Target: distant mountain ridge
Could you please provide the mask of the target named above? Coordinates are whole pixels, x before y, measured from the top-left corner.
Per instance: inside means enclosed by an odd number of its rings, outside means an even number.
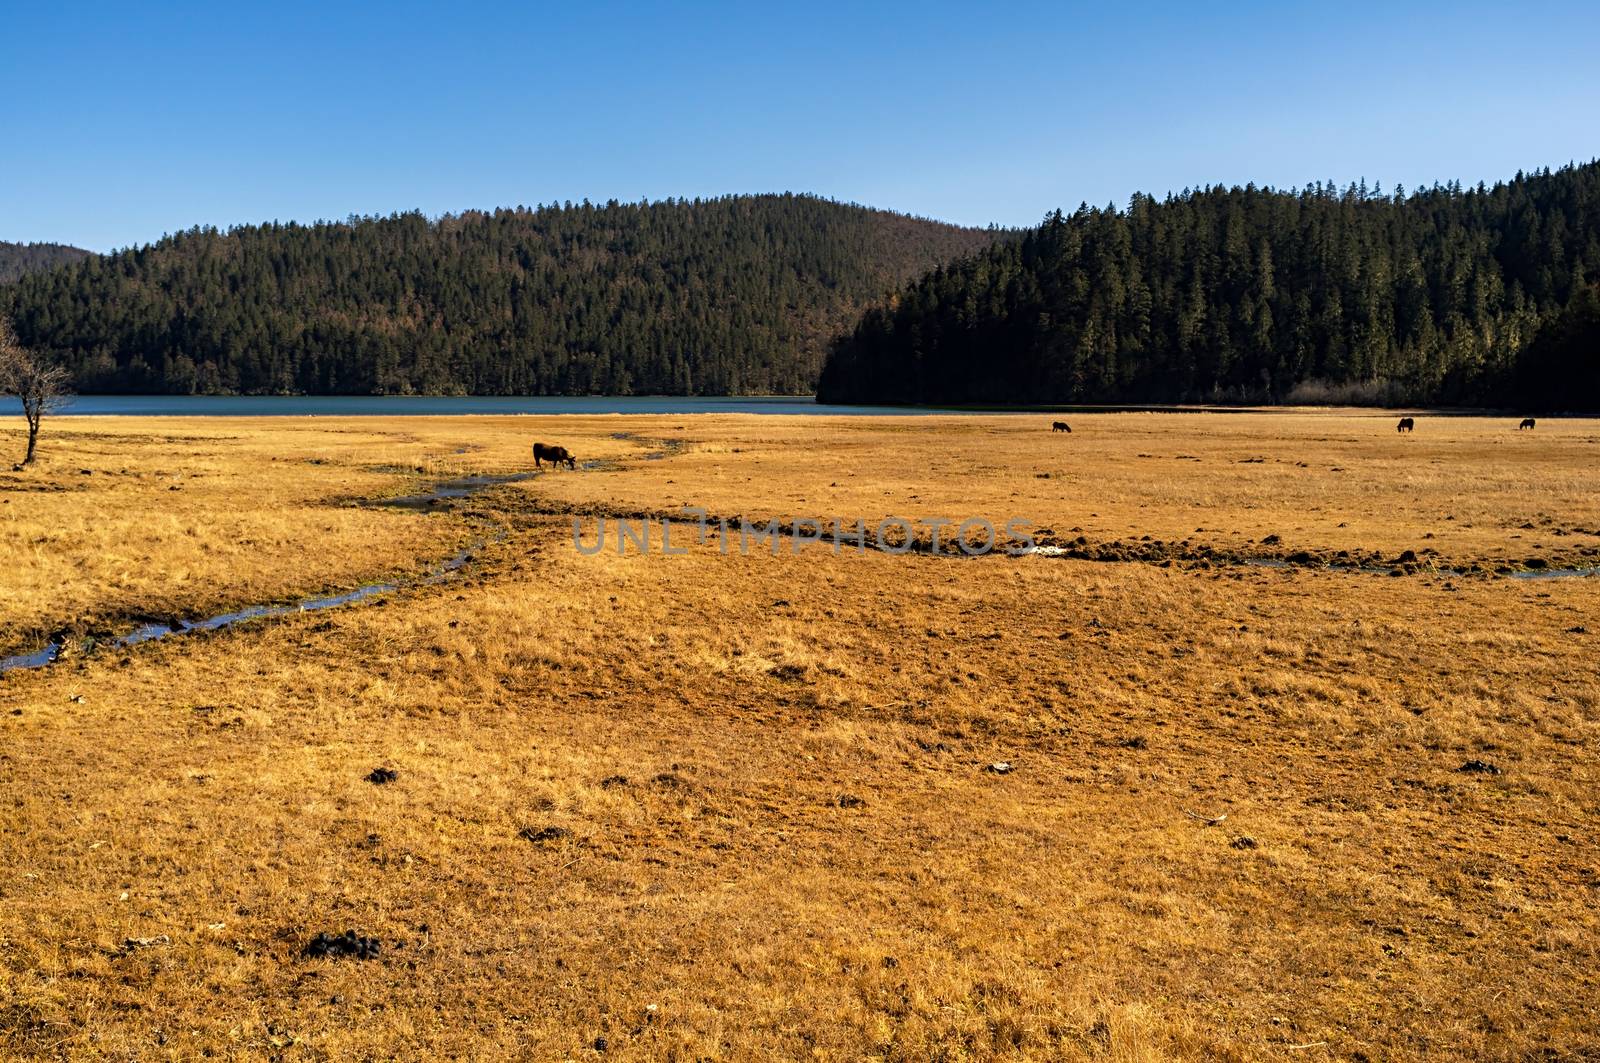
[[[19,243],[0,241],[0,285],[12,282],[28,273],[41,271],[80,261],[91,256],[92,252],[72,246],[52,243]]]
[[[870,310],[832,351],[819,385],[819,398],[833,403],[1040,404],[1212,401],[1257,402],[1305,401],[1497,405],[1520,402],[1558,409],[1600,409],[1600,333],[1593,331],[1596,284],[1600,282],[1600,162],[1522,174],[1490,187],[1437,186],[1411,194],[1321,183],[1296,191],[1217,186],[1165,198],[1135,195],[1127,207],[1055,212],[1039,228],[921,277]]]
[[[0,313],[10,313],[22,343],[70,366],[80,390],[171,393],[442,394],[767,394],[812,392],[828,344],[874,300],[939,264],[982,250],[1002,235],[805,195],[777,194],[631,204],[577,204],[463,213],[430,220],[417,212],[310,225],[273,223],[218,230],[197,228],[139,247],[23,275],[0,290]]]

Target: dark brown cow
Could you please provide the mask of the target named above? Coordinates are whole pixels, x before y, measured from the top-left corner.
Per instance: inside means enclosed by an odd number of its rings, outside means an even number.
[[[541,443],[535,443],[532,448],[537,468],[542,468],[542,462],[548,460],[558,467],[564,464],[575,470],[576,466],[576,460],[565,447],[548,445]]]
[[[1535,429],[1536,423],[1535,419],[1530,417],[1531,418],[1526,418],[1519,424],[1519,430],[1526,429],[1530,430]]]
[[[1064,432],[1070,434],[1072,430],[1066,422],[1056,421],[1052,423],[1052,432]]]
[[[1400,420],[1397,426],[1397,432],[1409,432],[1414,431],[1415,423],[1412,417],[1407,417]]]

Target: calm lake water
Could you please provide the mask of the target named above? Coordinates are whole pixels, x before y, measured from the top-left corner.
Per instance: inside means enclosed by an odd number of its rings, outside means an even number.
[[[87,416],[326,416],[648,414],[684,415],[722,413],[745,414],[860,416],[959,414],[992,414],[1031,415],[1089,413],[1260,413],[1293,411],[1296,407],[1248,407],[1150,404],[1009,406],[1005,407],[857,406],[820,404],[807,396],[718,397],[629,396],[531,397],[272,396],[79,395],[57,414]],[[17,399],[0,395],[0,417],[21,414]],[[1427,410],[1428,416],[1483,416],[1486,410]],[[1384,419],[1398,411],[1373,408],[1362,412]]]
[[[821,405],[807,397],[683,397],[661,396],[619,397],[399,397],[347,396],[299,397],[273,396],[236,396],[76,395],[60,415],[180,416],[374,416],[419,415],[690,414],[713,413],[829,415],[902,415],[941,412],[924,408]],[[15,398],[0,399],[0,413],[21,412]]]

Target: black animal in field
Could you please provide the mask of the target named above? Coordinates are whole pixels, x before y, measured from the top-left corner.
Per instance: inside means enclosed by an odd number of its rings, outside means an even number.
[[[1056,421],[1052,425],[1052,432],[1064,432],[1070,434],[1072,430],[1066,422]]]
[[[1414,419],[1410,417],[1405,417],[1398,422],[1397,429],[1398,432],[1409,432],[1414,431],[1415,426]]]
[[[564,464],[575,471],[576,465],[575,459],[565,447],[548,445],[543,443],[535,443],[532,448],[537,468],[542,468],[542,461],[549,461],[558,467]]]
[[[1535,430],[1536,422],[1534,418],[1529,417],[1522,420],[1519,426],[1519,430],[1527,429],[1528,430]]]

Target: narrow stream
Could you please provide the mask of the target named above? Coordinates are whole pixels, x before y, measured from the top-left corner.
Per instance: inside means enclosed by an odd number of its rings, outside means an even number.
[[[336,608],[356,603],[406,587],[426,585],[442,581],[467,564],[485,544],[478,541],[416,579],[369,584],[340,594],[305,599],[296,603],[254,606],[205,618],[194,622],[148,623],[122,635],[92,642],[93,648],[107,647],[121,649],[174,635],[220,630],[246,621]],[[35,652],[0,659],[0,673],[45,667],[58,661],[66,643],[58,640]]]
[[[342,593],[305,599],[295,603],[252,606],[195,621],[149,622],[124,634],[102,640],[90,640],[90,647],[121,649],[175,635],[215,631],[248,621],[339,608],[408,587],[424,586],[448,579],[474,558],[487,542],[481,539],[416,578],[369,584]],[[444,480],[422,493],[361,501],[362,505],[423,511],[446,500],[465,498],[499,485],[530,480],[543,475],[542,469],[508,474],[478,474]],[[1303,564],[1272,558],[1241,558],[1231,562],[1250,567],[1290,570],[1302,569],[1361,574],[1388,575],[1393,566],[1356,565],[1331,563]],[[47,667],[57,662],[66,646],[65,640],[56,640],[35,652],[0,658],[0,673]],[[1525,570],[1502,573],[1509,579],[1533,581],[1600,577],[1600,565],[1570,568]],[[679,440],[656,440],[661,449],[636,456],[648,460],[661,460],[681,450],[686,444]],[[1062,546],[1042,545],[1017,556],[1068,558],[1075,554]],[[914,542],[907,548],[886,550],[891,553],[910,552],[925,556],[970,557],[962,552],[933,554],[926,543]],[[615,467],[615,459],[597,459],[579,463],[579,468],[586,471]],[[634,433],[618,432],[612,438],[643,442]],[[1465,575],[1455,570],[1440,569],[1438,575]],[[992,553],[1008,557],[1003,550]]]
[[[248,621],[339,608],[402,589],[442,582],[469,563],[487,543],[479,540],[416,578],[369,584],[339,594],[309,598],[290,604],[257,605],[189,622],[178,620],[172,623],[150,622],[116,637],[90,642],[90,647],[120,649],[176,635],[219,630]],[[419,494],[362,500],[360,505],[423,511],[445,501],[466,498],[492,487],[534,479],[544,474],[543,469],[504,474],[476,474],[443,480]],[[0,658],[0,673],[48,667],[58,661],[67,644],[65,640],[56,640],[35,652]],[[646,460],[658,460],[680,450],[685,444],[677,440],[657,440],[661,449],[637,455]],[[586,471],[615,467],[616,459],[595,459],[579,463],[578,469]],[[642,442],[634,433],[614,433],[614,438]],[[505,531],[501,528],[493,538],[504,537]]]
[[[488,541],[479,540],[415,578],[367,584],[343,593],[308,598],[294,603],[251,606],[194,621],[150,622],[115,637],[90,641],[90,647],[120,649],[175,635],[215,631],[248,621],[344,607],[405,588],[443,582],[470,562]],[[476,475],[446,480],[419,494],[362,501],[365,506],[424,510],[442,501],[463,498],[501,484],[524,481],[541,475],[540,470],[502,475]],[[34,652],[0,658],[0,673],[47,667],[59,660],[68,643],[59,639]]]

